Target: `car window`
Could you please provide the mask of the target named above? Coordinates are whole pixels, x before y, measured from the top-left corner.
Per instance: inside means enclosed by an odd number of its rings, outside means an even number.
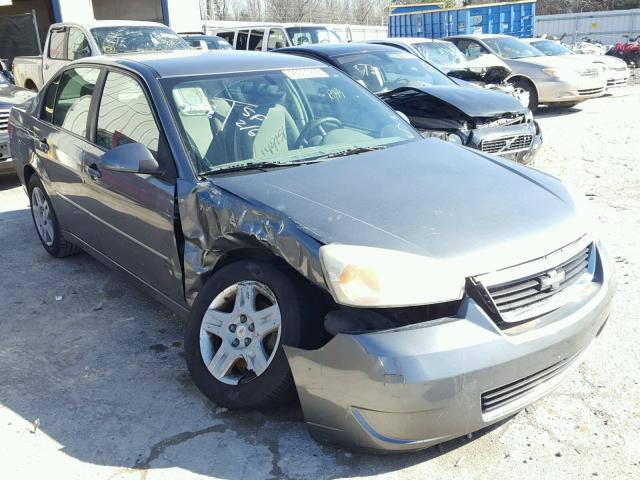
[[[103,54],[115,54],[133,52],[179,50],[186,50],[190,49],[189,45],[180,37],[170,29],[166,27],[128,26],[116,26],[112,27],[102,27],[90,29],[100,49]]]
[[[571,50],[556,42],[549,40],[540,40],[542,41],[530,43],[532,46],[546,55],[553,56],[568,55],[572,55],[573,53]]]
[[[262,51],[263,40],[264,36],[264,29],[252,29],[250,34],[248,50],[257,51]]]
[[[200,40],[192,40],[186,39],[186,42],[193,48],[200,50],[202,49],[202,46]]]
[[[65,51],[64,53],[66,34],[66,28],[61,28],[59,29],[51,30],[50,34],[49,49],[49,58],[56,59],[65,60]]]
[[[151,108],[140,84],[133,77],[115,72],[109,72],[107,76],[99,106],[96,136],[96,144],[108,150],[124,144],[138,142],[144,144],[153,154],[157,155],[159,143],[159,130],[155,121]]]
[[[536,57],[545,55],[541,51],[526,43],[518,39],[511,37],[496,37],[485,39],[485,43],[498,55],[503,58],[510,59],[515,59]]]
[[[40,117],[44,122],[52,123],[53,121],[54,106],[58,87],[60,79],[60,76],[59,76],[51,82],[46,91],[42,105],[42,109],[40,113]]]
[[[282,29],[278,28],[272,28],[269,33],[267,48],[269,50],[271,50],[279,48],[283,48],[287,46],[287,41],[285,33]]]
[[[466,62],[466,58],[454,44],[447,42],[419,42],[411,44],[424,58],[433,64],[438,67],[446,67],[459,64]]]
[[[403,87],[421,87],[435,85],[443,85],[450,86],[455,85],[448,77],[421,59],[407,52],[395,51],[383,51],[337,55],[332,57],[342,68],[346,72],[359,83],[375,93],[383,93]]]
[[[306,161],[350,148],[387,146],[420,138],[416,131],[386,105],[343,74],[330,68],[304,68],[202,76],[197,78],[180,77],[163,79],[162,83],[198,172],[228,168],[235,163],[269,161],[289,163]]]
[[[53,109],[53,124],[61,127],[80,136],[85,136],[87,119],[92,96],[95,89],[95,85],[101,69],[80,67],[72,69],[66,70],[60,77],[56,98]]]
[[[236,50],[246,50],[248,42],[249,30],[240,30],[237,34],[237,38],[235,46]]]
[[[233,48],[225,39],[219,38],[221,39],[209,39],[205,40],[205,42],[210,50],[214,50],[217,49],[222,50],[226,50],[233,49]]]
[[[481,55],[490,53],[487,49],[478,43],[472,40],[462,39],[457,41],[457,46],[467,59],[475,59],[480,57]]]
[[[89,46],[87,39],[83,32],[78,28],[72,26],[69,30],[67,52],[67,56],[69,60],[75,60],[84,58],[90,55]]]
[[[313,44],[322,43],[340,43],[340,38],[333,32],[324,27],[308,26],[300,26],[296,27],[289,27],[286,29],[292,41],[293,45],[301,45],[309,43]]]
[[[224,39],[231,45],[235,44],[234,43],[235,31],[228,31],[226,32],[216,32],[216,36],[218,36]]]

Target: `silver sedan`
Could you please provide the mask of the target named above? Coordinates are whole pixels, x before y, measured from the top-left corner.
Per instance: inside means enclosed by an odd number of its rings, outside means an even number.
[[[602,67],[573,58],[547,56],[532,46],[518,39],[507,35],[480,34],[478,35],[462,35],[445,38],[457,46],[468,59],[474,59],[487,54],[494,54],[501,58],[513,71],[509,81],[517,87],[526,90],[529,94],[529,107],[533,112],[540,103],[567,106],[573,106],[585,100],[603,95],[607,85],[607,78]]]

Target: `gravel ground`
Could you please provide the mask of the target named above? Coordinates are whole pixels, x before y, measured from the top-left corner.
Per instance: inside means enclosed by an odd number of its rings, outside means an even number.
[[[591,101],[571,110],[539,112],[545,143],[534,166],[562,179],[583,192],[597,220],[596,226],[616,261],[619,288],[613,312],[605,332],[588,352],[583,363],[558,390],[506,422],[479,434],[414,454],[383,456],[361,455],[315,444],[307,435],[298,407],[270,413],[225,411],[205,401],[190,382],[181,353],[181,325],[174,316],[158,306],[126,280],[84,255],[60,261],[49,257],[38,243],[27,208],[27,198],[15,183],[0,183],[0,261],[3,267],[0,284],[0,478],[15,479],[63,477],[67,479],[297,478],[488,478],[500,479],[591,478],[640,478],[640,316],[635,304],[638,293],[640,253],[640,181],[638,119],[640,108],[640,87],[630,87],[611,96]]]

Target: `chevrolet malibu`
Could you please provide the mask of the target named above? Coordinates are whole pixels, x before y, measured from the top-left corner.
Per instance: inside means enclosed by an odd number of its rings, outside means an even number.
[[[611,263],[599,239],[590,231],[581,206],[558,179],[500,158],[465,149],[437,139],[424,139],[404,120],[372,94],[340,72],[317,61],[288,55],[228,52],[215,57],[194,51],[91,59],[70,64],[53,77],[29,105],[11,110],[11,146],[19,176],[29,196],[35,229],[45,251],[58,258],[83,250],[129,275],[154,296],[187,319],[184,345],[188,367],[199,390],[216,404],[232,408],[267,407],[299,398],[310,431],[317,439],[354,448],[383,451],[420,449],[480,429],[511,415],[555,388],[576,366],[608,318],[614,287]]]

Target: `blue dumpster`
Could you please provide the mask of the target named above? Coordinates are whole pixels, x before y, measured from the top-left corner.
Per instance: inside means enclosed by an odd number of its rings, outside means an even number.
[[[485,33],[506,34],[518,37],[525,38],[534,36],[535,15],[535,1],[523,1],[469,6],[457,9],[447,9],[439,8],[434,4],[427,4],[421,10],[420,5],[413,5],[408,9],[392,8],[390,13],[388,33],[390,37],[422,37],[435,39],[452,35]]]

